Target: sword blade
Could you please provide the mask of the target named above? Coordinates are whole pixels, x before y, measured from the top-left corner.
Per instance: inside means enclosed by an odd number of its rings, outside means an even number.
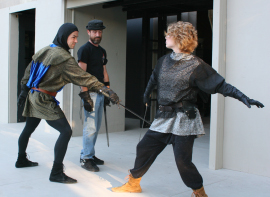
[[[146,107],[144,117],[143,123],[142,124],[142,128],[143,128],[146,116],[147,112],[147,105]]]
[[[106,107],[104,104],[104,110],[105,124],[106,132],[107,142],[108,148],[109,146],[109,136],[108,131],[107,118]]]
[[[119,102],[120,103],[116,104],[121,106],[128,111],[139,118],[144,121],[150,125],[152,124],[148,121],[147,121],[142,117],[129,109],[125,106]],[[109,94],[108,94],[105,92],[101,92],[103,95],[109,98]]]
[[[143,117],[140,116],[126,107],[120,103],[119,104],[119,105],[126,109],[128,111],[142,120],[150,125],[151,125],[151,123],[143,118]]]
[[[141,133],[144,125],[145,119],[147,112],[147,106],[146,104],[145,114],[144,115],[144,119],[142,124],[142,128],[140,132],[139,141],[140,143],[141,137]]]

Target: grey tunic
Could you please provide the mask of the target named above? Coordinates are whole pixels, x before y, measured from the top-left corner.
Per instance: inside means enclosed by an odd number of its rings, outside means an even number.
[[[86,87],[90,90],[97,92],[104,84],[100,83],[97,78],[81,69],[78,65],[75,59],[64,49],[60,47],[51,47],[49,46],[42,49],[36,53],[33,57],[33,62],[42,62],[44,66],[51,65],[39,84],[39,88],[52,92],[56,92],[62,88],[65,84],[72,83],[76,85]],[[65,117],[63,112],[52,96],[44,93],[35,91],[32,94],[30,90],[26,99],[24,110],[22,115],[26,117],[34,117],[47,120],[56,120]],[[27,84],[30,74],[31,62],[26,69],[24,76],[21,82],[22,86],[23,85]]]
[[[206,134],[205,133],[203,125],[200,114],[198,109],[196,109],[197,111],[197,115],[195,119],[189,119],[185,113],[181,112],[177,112],[175,117],[169,118],[155,118],[149,129],[155,131],[163,133],[171,133],[177,135],[184,136],[191,135],[195,135],[199,137]]]

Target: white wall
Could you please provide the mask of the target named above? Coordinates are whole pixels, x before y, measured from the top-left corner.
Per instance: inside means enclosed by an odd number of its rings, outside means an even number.
[[[74,51],[74,57],[77,58],[77,51],[79,47],[86,43],[89,39],[85,28],[89,20],[98,19],[103,20],[103,22],[106,27],[103,31],[103,37],[100,45],[107,51],[107,60],[108,58],[107,71],[108,71],[111,84],[111,88],[116,92],[122,101],[122,103],[125,103],[125,87],[126,65],[126,12],[123,12],[120,7],[107,9],[102,9],[102,4],[101,4],[78,8],[74,10],[75,16],[75,24],[79,30],[79,37],[78,42]],[[120,131],[124,131],[125,117],[125,112],[123,108],[119,109],[115,106],[107,107],[109,132]],[[73,123],[72,121],[74,135],[82,135],[82,121],[79,116],[80,108],[79,110],[80,99],[78,95],[81,89],[77,86],[74,86],[73,107]],[[104,122],[104,117],[100,132],[105,132]]]
[[[270,0],[260,0],[256,1],[250,0],[227,0],[227,32],[226,55],[226,81],[234,85],[249,97],[261,101],[266,107],[260,110],[256,107],[248,108],[237,100],[229,98],[225,98],[224,138],[223,167],[229,169],[242,171],[270,177],[270,156],[269,152],[270,148],[270,123],[269,119],[270,115],[270,111],[267,109],[270,105],[270,90],[269,75],[270,71],[269,60],[270,27],[269,23],[270,15]]]
[[[16,123],[17,121],[17,104],[16,106],[17,98],[17,87],[18,89],[17,81],[18,77],[17,78],[14,76],[18,76],[18,61],[19,57],[18,58],[19,44],[19,29],[18,31],[19,23],[19,18],[16,13],[12,14],[9,14],[9,51],[8,49],[9,55],[10,56],[6,57],[9,61],[9,66],[8,64],[9,70],[9,74],[6,76],[9,76],[8,87],[9,94],[8,95],[9,100],[8,107],[8,122],[12,123]]]
[[[1,97],[0,107],[1,111],[0,116],[0,123],[7,123],[8,121],[8,101],[9,103],[8,94],[9,90],[8,89],[8,84],[9,60],[8,56],[9,46],[9,19],[9,8],[3,8],[5,9],[0,9],[0,23],[2,27],[7,27],[0,31],[1,43],[1,49],[0,53],[1,65],[0,90],[0,99]]]
[[[64,22],[64,2],[61,0],[38,0],[38,1],[36,9],[36,34],[35,51],[37,51],[46,46],[52,43],[53,40],[59,28]]]
[[[111,1],[109,0],[66,0],[67,2],[66,7],[69,9],[73,8],[73,9],[75,8],[87,6],[96,4],[100,4],[101,3]]]
[[[11,7],[14,6],[21,4],[28,3],[33,1],[37,1],[35,0],[0,0],[0,9],[5,8]]]

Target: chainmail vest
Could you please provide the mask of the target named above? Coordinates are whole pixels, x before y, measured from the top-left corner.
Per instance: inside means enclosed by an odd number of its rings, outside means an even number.
[[[200,63],[200,62],[196,56],[190,55],[186,57],[181,58],[180,60],[176,60],[172,59],[168,54],[164,59],[161,66],[158,79],[157,86],[157,97],[159,105],[168,105],[182,101],[187,101],[196,102],[197,98],[198,88],[190,87],[189,82],[190,77],[194,70]]]

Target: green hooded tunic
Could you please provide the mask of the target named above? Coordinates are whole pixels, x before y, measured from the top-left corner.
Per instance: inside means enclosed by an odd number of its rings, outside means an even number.
[[[42,62],[45,67],[51,65],[39,84],[39,88],[52,92],[56,92],[62,88],[65,84],[72,83],[79,86],[83,86],[88,88],[89,90],[97,92],[105,85],[98,81],[96,77],[86,72],[79,67],[75,59],[71,56],[69,52],[64,49],[60,47],[53,47],[47,46],[36,53],[32,58],[34,62]],[[24,110],[22,115],[25,117],[34,117],[47,120],[56,120],[65,117],[64,113],[56,102],[53,96],[46,94],[46,93],[34,91],[32,94],[30,90],[26,99]],[[28,82],[30,75],[31,65],[32,61],[26,69],[24,76],[21,81],[21,84],[24,85]]]

